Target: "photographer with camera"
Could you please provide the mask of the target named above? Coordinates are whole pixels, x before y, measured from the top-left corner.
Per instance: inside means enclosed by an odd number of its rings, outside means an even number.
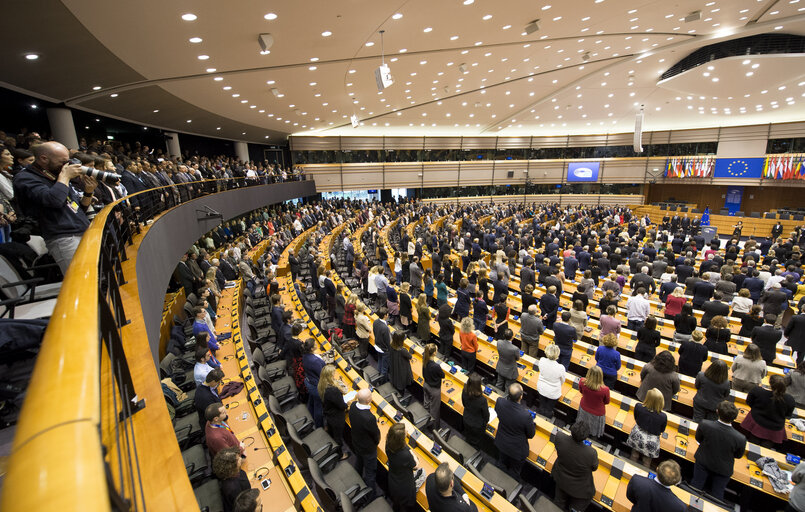
[[[16,196],[22,211],[38,220],[42,237],[45,239],[48,251],[65,274],[82,237],[89,225],[87,214],[98,181],[84,173],[80,164],[68,164],[69,152],[65,146],[57,142],[47,142],[32,147],[35,159],[34,163],[26,167],[14,177],[13,184]]]

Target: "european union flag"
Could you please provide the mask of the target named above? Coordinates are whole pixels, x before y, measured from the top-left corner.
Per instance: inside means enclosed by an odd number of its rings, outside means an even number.
[[[764,158],[738,158],[734,159],[720,158],[716,160],[714,178],[761,178],[764,164]]]

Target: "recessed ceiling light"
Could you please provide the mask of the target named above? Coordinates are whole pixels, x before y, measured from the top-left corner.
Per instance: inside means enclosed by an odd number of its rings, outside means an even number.
[[[268,13],[264,15],[264,19],[269,20],[274,20],[278,18],[277,14],[273,13]]]
[[[375,43],[371,41],[369,41],[365,43],[365,46],[369,47],[374,46]]]
[[[456,35],[452,36],[450,38],[451,41],[456,40],[460,37]]]
[[[399,13],[394,13],[396,14],[392,15],[392,19],[397,20],[402,18],[403,16],[403,14]]]
[[[320,34],[324,37],[328,37],[332,35],[332,32],[328,30],[323,32]]]
[[[207,68],[206,71],[208,73],[212,73],[217,71],[217,69],[215,68]]]
[[[266,82],[269,85],[274,85],[275,83],[275,81],[274,80],[270,80]]]
[[[193,121],[189,119],[185,122],[190,123]]]
[[[96,90],[100,90],[101,88],[101,86],[95,86],[91,89]]]
[[[482,19],[486,21],[487,20],[491,19],[493,16],[491,14],[487,14],[482,17]]]
[[[207,55],[199,55],[197,58],[200,60],[208,60],[210,57]]]
[[[222,81],[223,79],[223,77],[219,76],[214,78],[214,81]]]
[[[186,13],[181,16],[181,18],[185,21],[195,21],[197,18],[198,17],[194,14],[190,13]]]
[[[474,0],[464,0],[463,4],[466,5],[470,5],[474,3]]]
[[[155,109],[154,108],[153,113],[158,113],[159,111],[159,109]]]
[[[503,30],[507,30],[511,28],[511,25],[506,25],[502,27]]]
[[[194,44],[200,43],[203,41],[202,38],[198,37],[193,37],[189,39],[190,44],[191,43],[195,43]]]
[[[232,94],[233,99],[234,98],[237,98],[241,96],[239,95],[241,94],[236,93]]]
[[[261,56],[262,55],[267,55],[271,53],[270,50],[263,50],[259,52]]]
[[[29,53],[24,55],[27,60],[37,60],[39,57],[39,55],[35,53]]]
[[[308,69],[311,71],[315,71],[317,68],[317,66],[310,66]]]
[[[225,86],[224,85],[223,90],[230,90],[233,88],[230,86]]]
[[[109,96],[113,98],[119,97],[118,96],[118,94],[117,93],[113,93]]]
[[[426,27],[423,31],[423,32],[428,33],[432,31],[433,30],[432,27]]]
[[[317,84],[316,82],[312,82],[308,84],[311,86],[316,86]]]

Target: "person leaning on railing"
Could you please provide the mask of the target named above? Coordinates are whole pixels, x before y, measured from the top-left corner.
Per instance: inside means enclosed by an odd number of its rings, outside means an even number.
[[[49,252],[61,269],[62,273],[66,273],[68,267],[89,224],[87,214],[97,182],[94,178],[83,175],[80,164],[68,164],[69,152],[65,146],[57,142],[48,142],[31,147],[36,161],[15,176],[13,183],[15,195],[24,213],[36,218]]]

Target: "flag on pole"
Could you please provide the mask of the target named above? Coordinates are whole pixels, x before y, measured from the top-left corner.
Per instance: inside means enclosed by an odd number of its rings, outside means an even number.
[[[710,226],[710,212],[709,207],[706,207],[701,217],[700,227],[701,226]]]

